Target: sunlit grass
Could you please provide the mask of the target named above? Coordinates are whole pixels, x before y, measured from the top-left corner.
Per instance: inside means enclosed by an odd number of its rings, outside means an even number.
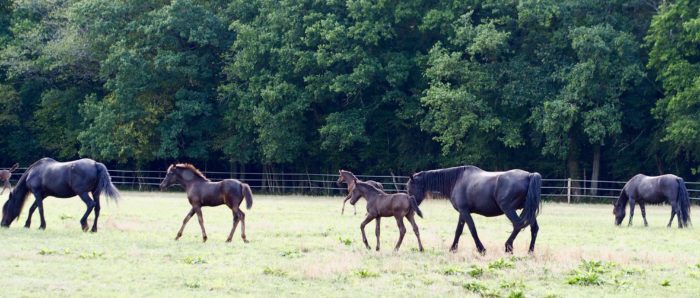
[[[22,228],[27,211],[10,229],[0,229],[0,264],[2,296],[169,296],[173,295],[224,296],[240,295],[255,296],[413,296],[434,297],[451,296],[554,297],[665,296],[688,297],[700,292],[700,232],[695,228],[683,230],[665,228],[671,210],[666,206],[647,206],[650,227],[644,228],[638,211],[633,227],[614,227],[610,205],[582,205],[544,204],[540,218],[540,229],[535,256],[526,254],[531,232],[524,230],[515,241],[515,255],[504,254],[504,243],[510,232],[510,224],[504,217],[488,218],[475,216],[478,232],[487,249],[486,256],[479,255],[466,228],[457,253],[449,253],[458,215],[446,201],[426,201],[421,206],[426,218],[417,220],[426,251],[419,253],[415,237],[409,228],[399,253],[392,252],[398,233],[394,218],[383,218],[381,227],[382,251],[365,250],[358,227],[364,216],[364,204],[359,202],[358,215],[340,215],[341,197],[255,196],[253,209],[246,211],[248,245],[240,240],[240,225],[231,243],[224,243],[232,224],[231,211],[224,207],[204,208],[204,220],[210,240],[203,244],[196,217],[191,220],[182,238],[177,242],[173,240],[189,207],[183,193],[141,193],[129,192],[119,204],[103,204],[98,234],[83,233],[78,222],[85,208],[79,199],[60,200],[53,198],[46,199],[47,231],[38,231],[38,214],[30,231]],[[375,247],[374,222],[366,227],[370,246]]]

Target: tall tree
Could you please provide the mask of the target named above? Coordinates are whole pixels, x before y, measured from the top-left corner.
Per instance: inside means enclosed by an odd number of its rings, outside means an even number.
[[[699,1],[680,0],[666,3],[660,6],[659,12],[653,19],[646,40],[650,48],[648,66],[658,73],[657,78],[662,84],[665,96],[658,101],[654,113],[663,123],[663,140],[673,147],[676,155],[687,155],[683,158],[693,163],[695,173],[699,172],[698,161],[700,157],[700,97],[700,5]]]

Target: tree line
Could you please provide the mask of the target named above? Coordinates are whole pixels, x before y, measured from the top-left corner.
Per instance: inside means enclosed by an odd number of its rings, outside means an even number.
[[[160,168],[172,161],[190,161],[209,168],[239,170],[330,172],[342,167],[360,172],[399,173],[471,163],[489,170],[520,168],[541,172],[546,177],[626,179],[635,173],[696,175],[700,158],[700,2],[688,0],[586,0],[572,1],[538,0],[397,1],[389,0],[233,0],[154,0],[132,1],[92,0],[0,0],[0,163],[29,163],[45,155],[64,160],[87,156],[116,165],[141,169]]]

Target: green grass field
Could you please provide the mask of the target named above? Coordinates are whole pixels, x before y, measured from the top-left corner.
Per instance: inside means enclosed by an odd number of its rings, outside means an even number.
[[[409,227],[400,252],[391,251],[399,234],[392,218],[382,219],[382,248],[380,252],[366,250],[362,244],[359,225],[364,216],[364,201],[358,203],[358,214],[353,216],[351,207],[341,216],[341,197],[255,196],[253,210],[246,210],[248,245],[241,242],[239,229],[232,243],[224,243],[232,224],[231,211],[224,207],[203,209],[209,240],[203,244],[196,219],[191,220],[180,241],[173,240],[184,216],[190,208],[183,193],[147,193],[125,192],[119,204],[103,204],[98,234],[82,233],[78,221],[84,210],[84,204],[77,198],[66,200],[50,198],[45,201],[47,229],[40,232],[38,213],[30,230],[22,228],[28,207],[11,228],[0,230],[0,294],[5,297],[34,296],[239,296],[370,296],[602,297],[636,297],[642,294],[648,297],[688,297],[700,295],[700,231],[696,228],[682,230],[665,228],[671,209],[667,206],[648,206],[649,227],[644,229],[639,210],[633,227],[614,227],[610,205],[572,205],[545,203],[538,219],[541,227],[534,256],[528,255],[529,229],[519,235],[512,257],[502,251],[511,226],[505,217],[489,218],[475,216],[478,232],[488,251],[485,256],[478,255],[466,227],[458,253],[448,253],[458,216],[447,201],[426,201],[421,206],[426,218],[418,220],[426,252],[418,253],[416,239]],[[366,227],[370,244],[374,247],[374,222]]]

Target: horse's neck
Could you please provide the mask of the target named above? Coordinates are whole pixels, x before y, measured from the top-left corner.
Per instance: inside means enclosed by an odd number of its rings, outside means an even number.
[[[26,200],[29,190],[26,184],[26,180],[21,180],[16,184],[14,188],[12,188],[11,192],[13,196],[22,202]]]
[[[183,178],[184,177],[179,177],[179,184],[181,184],[186,190],[190,190],[190,189],[206,182],[207,181],[201,178],[196,176],[193,178],[188,180]]]
[[[357,187],[362,191],[363,195],[366,199],[368,202],[373,201],[382,197],[385,193],[375,189],[367,184],[363,184],[357,183],[356,186]]]

